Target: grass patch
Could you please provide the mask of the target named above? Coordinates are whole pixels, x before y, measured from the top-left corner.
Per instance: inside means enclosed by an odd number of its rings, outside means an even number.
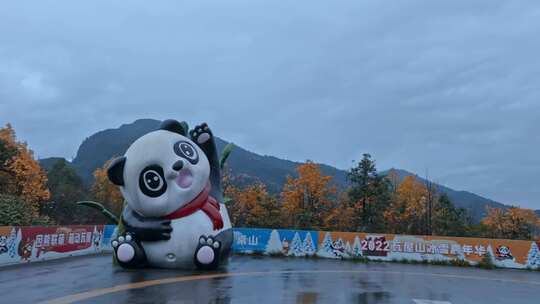
[[[356,263],[360,263],[367,264],[373,261],[364,256],[354,256],[351,258],[346,260],[350,260]]]
[[[471,267],[472,265],[468,261],[464,260],[456,259],[454,259],[449,262],[450,266],[465,267]]]
[[[434,261],[430,261],[431,266],[432,265],[441,266],[451,266],[450,262],[449,261],[441,260],[432,260]]]
[[[477,265],[479,268],[486,269],[495,269],[496,267],[493,262],[491,254],[489,252],[483,256],[481,260]]]
[[[481,261],[476,264],[472,264],[468,261],[459,259],[445,260],[422,260],[400,259],[387,260],[379,259],[370,259],[365,256],[353,256],[349,258],[341,258],[341,260],[364,264],[373,263],[393,263],[417,265],[453,266],[454,267],[476,267],[489,270],[498,268],[493,262],[493,257],[489,254],[484,255]],[[241,252],[234,252],[234,255],[241,256],[254,256],[259,258],[264,257],[286,259],[304,258],[305,259],[328,259],[315,255],[308,255],[300,257],[290,256],[285,255],[282,253],[277,253],[267,254],[260,252],[245,253]],[[540,268],[529,268],[526,270],[540,272]]]

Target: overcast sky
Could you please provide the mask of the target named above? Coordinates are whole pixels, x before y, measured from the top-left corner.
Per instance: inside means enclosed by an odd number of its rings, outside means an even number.
[[[255,152],[300,161],[309,159],[346,169],[366,151],[372,154],[381,170],[396,167],[412,171],[459,190],[467,190],[505,203],[540,208],[540,6],[539,0],[521,1],[476,0],[418,1],[409,0],[291,1],[220,0],[216,1],[42,1],[3,1],[0,5],[0,124],[12,123],[21,139],[27,141],[39,157],[60,156],[72,158],[83,139],[99,130],[116,127],[139,118],[174,118],[195,123],[207,121],[219,136]]]

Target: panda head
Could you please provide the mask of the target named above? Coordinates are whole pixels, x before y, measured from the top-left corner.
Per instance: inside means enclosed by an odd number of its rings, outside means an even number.
[[[510,250],[509,247],[505,246],[500,246],[498,249],[499,253],[503,255],[508,255],[510,254]]]
[[[186,136],[187,131],[184,125],[174,120],[168,120],[163,122],[158,130],[149,133],[139,138],[129,147],[124,156],[114,159],[109,166],[108,171],[109,178],[114,184],[118,185],[125,199],[130,207],[144,217],[160,217],[170,214],[197,197],[204,189],[209,181],[210,169],[209,161],[203,151],[191,140]]]

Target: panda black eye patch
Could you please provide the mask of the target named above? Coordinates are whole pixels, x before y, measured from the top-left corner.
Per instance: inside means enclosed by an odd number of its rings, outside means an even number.
[[[199,160],[199,156],[197,151],[195,147],[190,143],[186,141],[178,141],[174,146],[174,152],[179,156],[187,160],[192,164],[197,164]]]
[[[158,197],[165,193],[167,189],[167,184],[164,177],[164,172],[162,168],[158,165],[152,165],[148,166],[141,171],[139,179],[139,186],[141,191],[146,195],[150,197]]]

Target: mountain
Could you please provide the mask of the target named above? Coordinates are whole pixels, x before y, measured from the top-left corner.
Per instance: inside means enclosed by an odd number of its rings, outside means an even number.
[[[58,161],[63,160],[67,162],[64,158],[60,157],[49,157],[51,158],[47,158],[39,159],[40,166],[46,171],[49,171]]]
[[[160,121],[151,119],[141,119],[129,124],[124,124],[115,129],[107,129],[96,133],[85,139],[80,146],[75,157],[72,162],[74,167],[85,183],[91,183],[93,179],[93,173],[96,168],[104,166],[105,162],[116,156],[123,155],[131,143],[143,135],[158,128]]]
[[[102,167],[105,162],[115,156],[123,155],[131,143],[141,136],[158,128],[160,121],[151,119],[141,119],[129,124],[124,124],[115,129],[107,129],[94,134],[85,139],[80,146],[71,164],[87,185],[92,183],[94,169]],[[296,176],[295,168],[301,163],[269,156],[257,154],[236,146],[226,163],[236,177],[237,176],[240,184],[248,184],[254,181],[260,181],[264,183],[269,191],[273,193],[279,193],[288,176]],[[503,204],[466,191],[459,191],[437,184],[439,190],[447,194],[457,207],[467,208],[475,221],[479,221],[485,214],[485,206],[504,208],[510,207]],[[332,176],[334,181],[339,189],[345,189],[347,185],[347,172],[324,164],[320,164],[323,174]],[[60,158],[49,158],[40,160],[45,169],[49,168]],[[216,136],[217,150],[221,151],[228,142]],[[405,176],[416,174],[398,169],[393,169],[402,180]]]
[[[109,129],[98,132],[85,139],[79,148],[72,164],[85,183],[90,184],[93,178],[92,174],[95,169],[102,166],[108,160],[115,156],[123,155],[131,143],[141,136],[158,128],[160,121],[151,119],[141,119],[129,124],[125,124],[116,129]],[[296,167],[299,163],[281,159],[271,156],[262,156],[239,147],[235,146],[233,152],[229,158],[227,163],[236,176],[239,176],[241,183],[248,184],[255,180],[259,180],[265,183],[271,192],[279,192],[288,175],[294,176]],[[322,171],[328,175],[334,176],[336,183],[343,188],[346,183],[346,172],[326,165],[321,165]],[[220,152],[228,142],[216,137],[217,148]]]
[[[280,192],[286,180],[287,176],[296,176],[296,167],[302,163],[277,158],[272,156],[262,156],[244,149],[235,145],[232,153],[227,161],[227,164],[236,177],[238,176],[247,184],[254,180],[262,181],[267,187],[268,191],[275,193]],[[347,186],[347,172],[324,164],[319,164],[322,172],[326,175],[332,176],[338,188],[343,189]],[[222,139],[217,141],[218,150],[221,151],[226,144]]]
[[[458,191],[439,184],[432,183],[439,192],[447,194],[451,201],[458,207],[466,209],[474,221],[478,221],[486,215],[486,206],[497,208],[509,208],[509,206],[467,191]],[[414,176],[419,180],[425,184],[429,181],[413,173],[403,170],[393,168],[381,174],[386,174],[392,171],[397,175],[400,181],[409,176]],[[536,212],[540,214],[540,209]]]

